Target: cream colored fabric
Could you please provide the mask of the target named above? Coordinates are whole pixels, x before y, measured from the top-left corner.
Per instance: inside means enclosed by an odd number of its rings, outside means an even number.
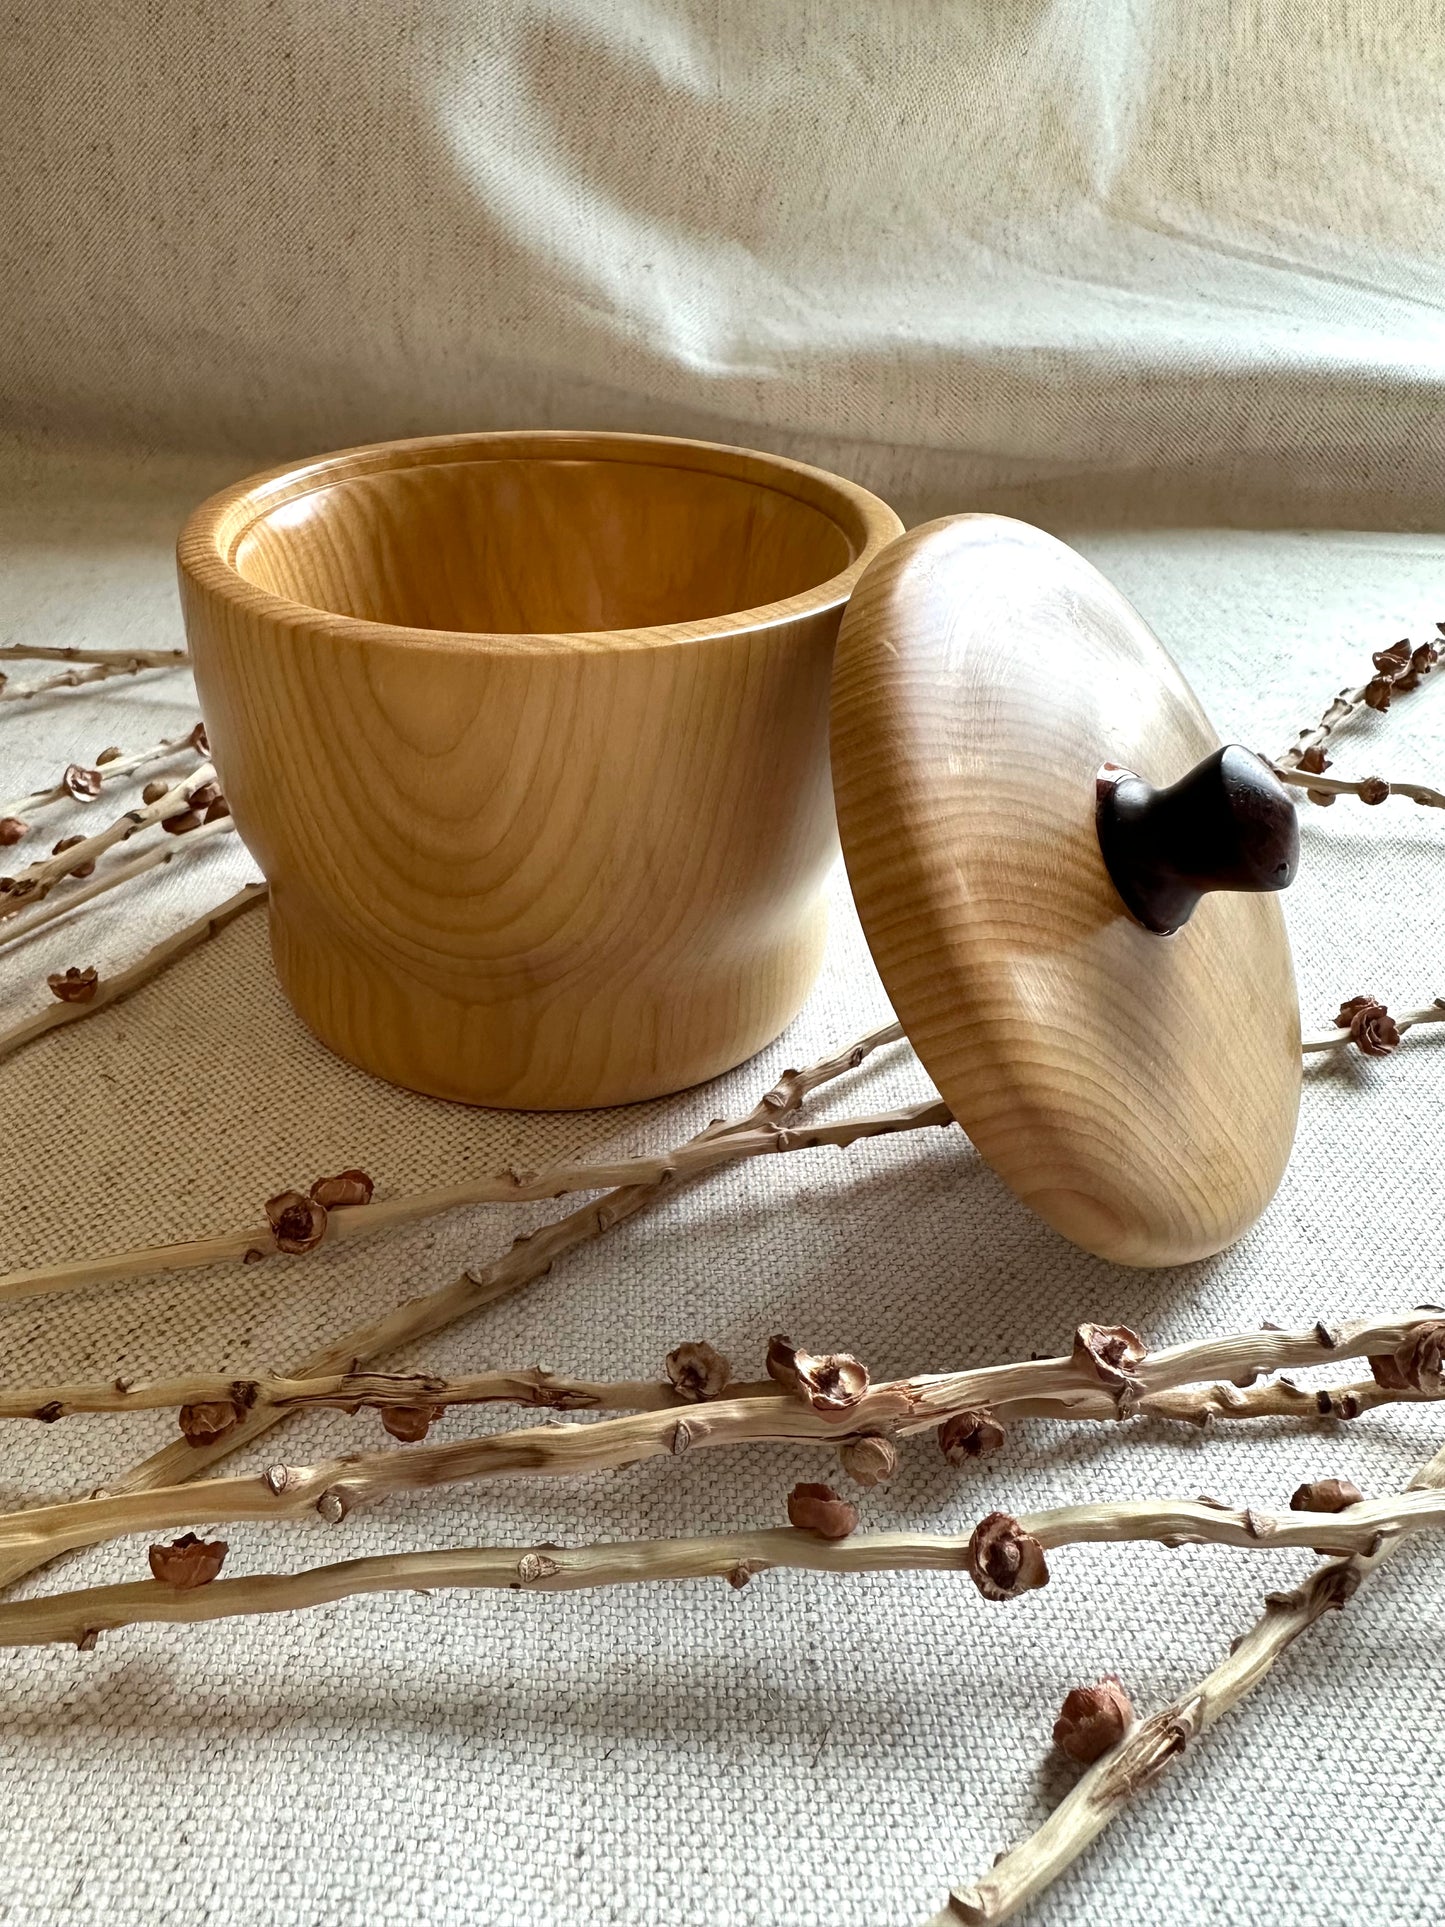
[[[911,519],[967,499],[1069,513],[1429,527],[1440,515],[1445,41],[1435,0],[1245,0],[1226,9],[1178,0],[875,0],[865,8],[770,0],[386,0],[244,0],[191,8],[139,0],[52,0],[9,10],[0,168],[0,333],[14,419],[266,458],[424,430],[543,424],[663,428],[800,453],[878,487]]]
[[[288,1922],[527,1926],[580,1919],[722,1927],[909,1927],[1043,1815],[1065,1786],[1046,1741],[1067,1687],[1116,1668],[1149,1706],[1198,1677],[1306,1557],[1141,1547],[1060,1552],[1049,1589],[1013,1606],[986,1605],[964,1578],[763,1576],[739,1594],[718,1583],[594,1595],[381,1597],[258,1624],[107,1635],[95,1651],[7,1654],[0,1745],[0,1903],[18,1923]],[[1127,1320],[1158,1341],[1441,1298],[1441,1045],[1415,1041],[1386,1063],[1318,1062],[1307,1075],[1298,1148],[1278,1199],[1254,1234],[1214,1262],[1164,1274],[1116,1271],[1069,1249],[1019,1207],[953,1132],[768,1161],[713,1178],[567,1261],[530,1290],[417,1351],[408,1362],[460,1369],[536,1361],[595,1375],[649,1374],[679,1338],[707,1336],[751,1372],[771,1331],[857,1350],[885,1375],[1059,1350],[1078,1319]],[[393,1191],[552,1155],[672,1144],[887,1013],[841,882],[827,970],[803,1015],[761,1059],[707,1089],[625,1113],[535,1119],[464,1111],[375,1084],[322,1052],[277,994],[259,915],[243,920],[148,991],[0,1065],[0,1263],[11,1266],[247,1221],[275,1188],[357,1162]],[[1066,1927],[1163,1918],[1290,1927],[1433,1922],[1441,1824],[1438,1645],[1445,1549],[1419,1546],[1324,1626],[1037,1910]],[[1096,532],[1082,544],[1170,639],[1223,729],[1280,747],[1374,647],[1438,614],[1445,541],[1434,537]],[[3,1313],[4,1378],[290,1365],[326,1336],[493,1255],[550,1209],[467,1212],[350,1249],[15,1305]],[[963,1528],[987,1510],[1161,1492],[1281,1505],[1303,1477],[1342,1473],[1373,1494],[1399,1487],[1441,1436],[1432,1411],[1406,1409],[1323,1430],[1270,1424],[1243,1435],[1020,1429],[1002,1456],[961,1474],[919,1439],[894,1483],[861,1499],[866,1525]],[[260,1571],[403,1547],[666,1534],[781,1521],[789,1485],[829,1468],[801,1450],[702,1455],[581,1482],[516,1482],[415,1495],[355,1515],[343,1526],[227,1527],[232,1571]],[[187,502],[217,478],[216,464],[95,461],[9,467],[2,515],[9,623],[27,637],[126,644],[177,638],[167,536]],[[1405,1006],[1436,992],[1445,881],[1438,820],[1398,803],[1306,814],[1304,872],[1287,903],[1309,1024],[1361,989]],[[239,850],[194,857],[0,960],[0,1022],[44,1002],[43,973],[73,962],[115,967],[253,872]],[[76,752],[141,744],[193,717],[186,675],[173,672],[0,711],[5,791],[28,789]],[[4,1428],[4,1498],[87,1491],[169,1435],[161,1416]],[[1351,729],[1340,767],[1437,779],[1445,768],[1445,687]],[[303,1461],[385,1442],[374,1418],[324,1415],[298,1422],[242,1462]],[[901,1050],[837,1086],[822,1115],[900,1100],[927,1087]],[[143,1540],[91,1553],[32,1583],[44,1587],[144,1575]],[[105,802],[45,818],[46,840],[108,812]],[[508,1414],[453,1416],[439,1435],[512,1422]]]
[[[1227,733],[1278,748],[1378,646],[1441,616],[1442,539],[1441,504],[1441,37],[1433,5],[883,0],[861,9],[747,0],[476,0],[49,1],[7,9],[0,46],[0,639],[127,646],[179,640],[168,549],[183,511],[215,485],[266,462],[376,436],[517,423],[652,428],[782,448],[872,483],[909,517],[993,504],[1069,529],[1167,636]],[[1065,1785],[1046,1743],[1063,1692],[1112,1668],[1153,1706],[1207,1669],[1303,1557],[1140,1547],[1059,1553],[1048,1590],[1010,1608],[938,1576],[760,1580],[574,1597],[385,1596],[264,1623],[118,1633],[92,1651],[6,1654],[0,1714],[0,1913],[20,1927],[616,1921],[620,1927],[909,1927],[1044,1815]],[[707,1336],[752,1371],[770,1331],[857,1350],[883,1375],[1059,1350],[1079,1319],[1128,1320],[1155,1341],[1441,1298],[1441,1045],[1416,1040],[1389,1062],[1312,1065],[1293,1165],[1262,1225],[1216,1262],[1162,1274],[1120,1272],[1080,1256],[1021,1210],[954,1132],[763,1162],[690,1189],[404,1363],[646,1374],[678,1339]],[[134,999],[0,1064],[0,1268],[246,1221],[276,1188],[357,1162],[391,1192],[555,1155],[672,1144],[887,1012],[840,878],[828,967],[804,1014],[760,1060],[710,1088],[627,1113],[543,1119],[466,1112],[377,1085],[323,1053],[280,999],[254,915]],[[1302,1927],[1435,1922],[1440,1912],[1439,1636],[1445,1552],[1419,1545],[1311,1638],[1037,1909],[1055,1927],[1160,1919]],[[495,1254],[546,1210],[468,1212],[348,1250],[19,1304],[0,1313],[3,1378],[291,1366],[326,1336]],[[1215,1436],[1028,1428],[995,1461],[957,1474],[924,1439],[862,1508],[866,1524],[963,1528],[992,1507],[1202,1490],[1271,1506],[1321,1472],[1393,1490],[1440,1439],[1431,1411],[1403,1409],[1324,1433],[1285,1425]],[[651,1535],[781,1521],[788,1486],[827,1469],[814,1455],[771,1449],[654,1464],[624,1476],[416,1494],[325,1527],[227,1528],[238,1573],[425,1545]],[[1304,873],[1287,904],[1309,1024],[1361,989],[1405,1005],[1435,995],[1445,894],[1439,821],[1399,803],[1306,814]],[[186,860],[0,960],[0,1024],[40,1006],[46,971],[92,961],[112,971],[253,873],[234,844]],[[174,672],[0,709],[0,802],[111,742],[134,748],[194,719],[187,676]],[[0,1501],[87,1491],[169,1435],[163,1415],[0,1432]],[[1342,768],[1443,779],[1445,686],[1351,729]],[[821,1115],[899,1100],[925,1087],[901,1050],[835,1088]],[[278,1435],[295,1462],[384,1442],[375,1419],[326,1414]],[[142,1576],[140,1540],[71,1560],[37,1587]],[[110,812],[106,803],[46,815],[43,845]],[[1113,527],[1125,514],[1180,526],[1148,535]],[[439,1436],[511,1419],[452,1416]]]

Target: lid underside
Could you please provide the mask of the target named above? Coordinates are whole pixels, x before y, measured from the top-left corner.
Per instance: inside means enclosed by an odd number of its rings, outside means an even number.
[[[1296,985],[1279,903],[1272,895],[1210,894],[1174,936],[1150,933],[1127,912],[1102,863],[1095,821],[1097,773],[1108,762],[1169,785],[1220,743],[1172,658],[1128,604],[1081,556],[1038,529],[1005,518],[972,514],[933,523],[905,535],[872,562],[855,589],[840,632],[833,696],[833,769],[841,837],[857,909],[886,988],[919,1057],[975,1146],[1019,1196],[1058,1231],[1101,1257],[1141,1266],[1201,1259],[1232,1241],[1256,1219],[1276,1190],[1293,1142],[1301,1075]]]

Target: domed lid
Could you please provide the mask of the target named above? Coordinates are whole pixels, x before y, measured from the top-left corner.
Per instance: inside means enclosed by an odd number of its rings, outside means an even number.
[[[914,529],[878,555],[857,583],[840,630],[833,694],[833,771],[841,838],[858,913],[894,1008],[928,1073],[983,1157],[1048,1224],[1098,1256],[1134,1265],[1169,1265],[1208,1256],[1241,1235],[1274,1195],[1292,1147],[1302,1073],[1296,982],[1276,890],[1292,878],[1299,845],[1289,796],[1256,756],[1222,745],[1180,671],[1142,619],[1088,562],[1045,532],[1009,518],[966,514]]]

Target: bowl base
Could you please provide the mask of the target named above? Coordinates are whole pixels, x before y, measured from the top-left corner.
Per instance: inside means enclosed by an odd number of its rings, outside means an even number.
[[[827,928],[827,905],[821,898],[812,914],[794,921],[786,939],[739,959],[715,961],[700,981],[692,977],[685,988],[639,976],[585,1000],[567,987],[517,996],[462,999],[397,974],[313,917],[289,915],[273,896],[270,918],[272,952],[281,986],[299,1017],[328,1049],[371,1075],[426,1095],[488,1108],[551,1112],[604,1108],[671,1095],[726,1073],[765,1048],[798,1012],[821,968]]]

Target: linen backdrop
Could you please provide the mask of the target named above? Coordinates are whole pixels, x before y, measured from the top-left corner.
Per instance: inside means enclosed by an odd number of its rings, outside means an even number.
[[[1443,617],[1441,28],[1434,5],[877,0],[862,10],[770,0],[387,0],[21,0],[0,10],[0,640],[127,647],[180,640],[169,549],[181,517],[208,489],[264,463],[376,436],[513,424],[656,428],[769,446],[826,463],[880,489],[908,517],[990,505],[1075,538],[1166,637],[1227,735],[1278,750],[1381,645]],[[0,1695],[0,1910],[18,1924],[612,1922],[907,1927],[1041,1818],[1067,1785],[1047,1737],[1065,1690],[1114,1669],[1149,1707],[1198,1678],[1307,1557],[1139,1547],[1060,1552],[1048,1590],[1004,1607],[943,1576],[805,1577],[561,1597],[384,1596],[269,1622],[115,1633],[93,1650],[5,1654]],[[681,1193],[512,1300],[395,1362],[457,1371],[537,1361],[592,1376],[647,1376],[679,1339],[707,1336],[751,1374],[770,1332],[857,1351],[883,1376],[1066,1349],[1078,1320],[1129,1321],[1155,1342],[1441,1299],[1441,1045],[1415,1038],[1391,1060],[1310,1066],[1295,1157],[1271,1211],[1232,1252],[1177,1272],[1122,1272],[1072,1251],[1018,1206],[955,1132],[768,1161]],[[632,1111],[546,1119],[471,1112],[382,1087],[325,1054],[283,1003],[254,914],[133,999],[0,1064],[0,1269],[248,1222],[270,1192],[357,1163],[392,1193],[556,1155],[666,1147],[887,1014],[840,875],[832,948],[816,996],[778,1044],[716,1086]],[[1037,1908],[1047,1922],[1433,1923],[1442,1867],[1438,1641],[1445,1557],[1417,1544],[1306,1642]],[[0,1307],[2,1380],[287,1368],[341,1329],[490,1259],[549,1208],[467,1212],[343,1250]],[[1384,1494],[1440,1442],[1429,1407],[1324,1429],[1268,1424],[1244,1436],[1020,1428],[1000,1457],[960,1474],[920,1440],[893,1483],[862,1498],[865,1525],[965,1529],[988,1509],[1198,1490],[1277,1507],[1301,1479],[1335,1472]],[[426,1545],[631,1537],[777,1523],[794,1479],[829,1475],[816,1456],[769,1448],[573,1482],[522,1481],[419,1495],[314,1526],[225,1528],[237,1573]],[[1437,995],[1445,855],[1435,814],[1400,803],[1305,812],[1305,871],[1286,903],[1308,1027],[1360,990],[1405,1007]],[[92,961],[112,972],[255,872],[230,840],[0,954],[0,1029],[42,1004],[46,972]],[[195,719],[188,674],[181,670],[0,707],[0,801],[111,743],[136,748]],[[167,1415],[0,1428],[3,1503],[89,1491],[173,1434]],[[1341,736],[1341,769],[1442,781],[1445,696],[1431,686]],[[384,1442],[373,1418],[313,1414],[241,1462],[304,1462]],[[922,1074],[896,1050],[817,1106],[833,1116],[922,1093]],[[143,1575],[144,1541],[124,1541],[26,1583],[39,1590]],[[111,799],[39,815],[36,848],[112,814]],[[511,1421],[454,1414],[435,1437]]]

